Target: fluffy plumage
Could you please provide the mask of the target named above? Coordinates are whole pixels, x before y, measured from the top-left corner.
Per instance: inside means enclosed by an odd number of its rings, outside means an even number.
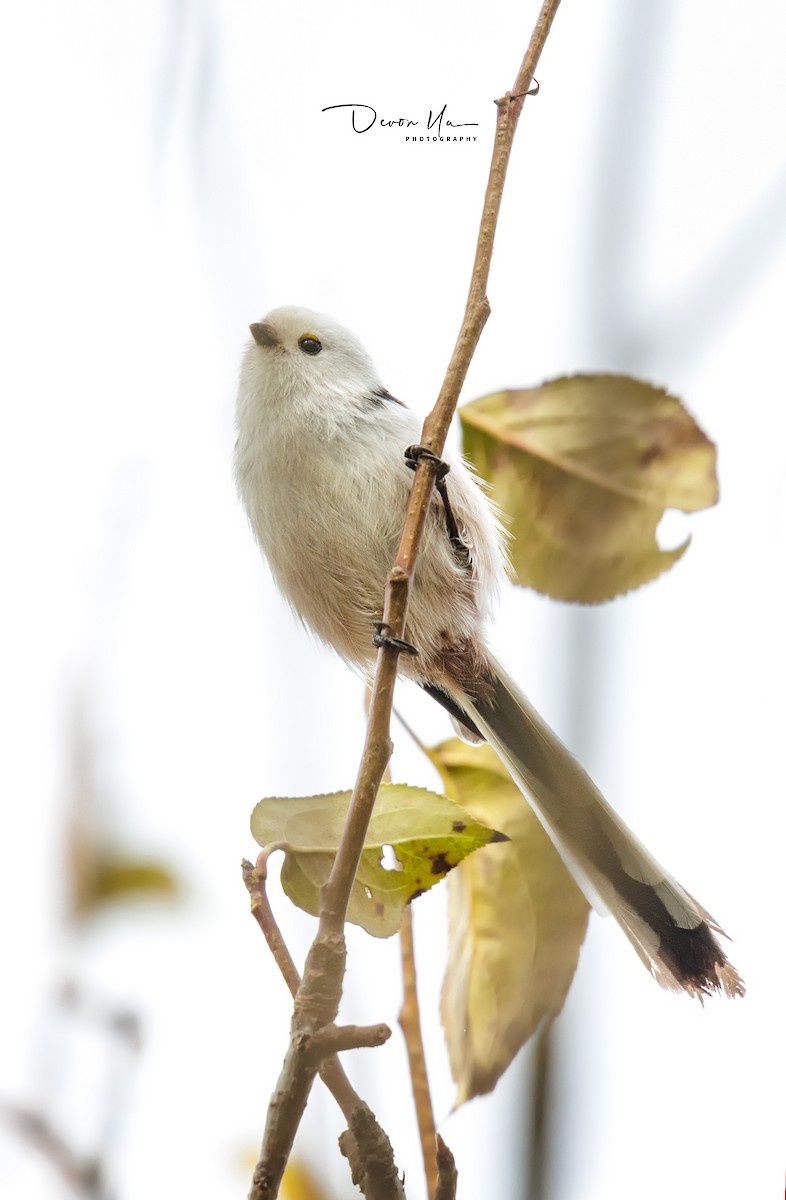
[[[355,336],[331,318],[302,308],[279,308],[251,327],[253,338],[243,358],[237,408],[236,479],[252,528],[282,593],[302,620],[351,664],[368,671],[374,663],[373,629],[382,616],[385,579],[397,551],[412,477],[404,459],[404,448],[419,441],[420,421],[386,391],[369,356]],[[406,635],[419,654],[400,656],[399,667],[448,709],[461,733],[487,738],[496,748],[588,898],[611,911],[645,964],[662,986],[699,996],[720,989],[730,996],[744,993],[743,985],[716,938],[718,924],[648,854],[487,649],[484,629],[505,570],[504,537],[493,505],[466,463],[449,458],[448,495],[468,554],[457,554],[449,535],[444,508],[436,492],[430,505],[411,594]]]

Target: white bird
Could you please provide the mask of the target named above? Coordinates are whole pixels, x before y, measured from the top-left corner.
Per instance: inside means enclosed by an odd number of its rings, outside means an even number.
[[[387,392],[366,350],[352,333],[331,318],[303,308],[283,307],[250,326],[253,337],[242,361],[237,407],[236,482],[251,525],[280,590],[306,625],[349,663],[367,673],[374,669],[387,575],[398,549],[412,478],[404,452],[419,440],[420,423],[414,413]],[[398,667],[447,709],[460,733],[472,740],[486,739],[495,747],[589,900],[611,912],[660,985],[699,997],[720,990],[731,996],[744,994],[744,986],[714,934],[723,934],[716,922],[646,851],[492,655],[486,644],[485,627],[506,568],[505,537],[492,504],[466,463],[446,457],[448,508],[435,490],[415,568],[405,634],[416,653],[401,653]]]

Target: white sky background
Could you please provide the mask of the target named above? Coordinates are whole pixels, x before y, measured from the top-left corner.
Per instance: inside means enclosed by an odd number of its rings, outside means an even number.
[[[188,1193],[228,1199],[246,1193],[245,1153],[254,1149],[286,1041],[289,1001],[246,910],[237,862],[252,854],[247,815],[260,795],[316,792],[351,786],[363,739],[362,693],[350,672],[299,631],[271,584],[235,499],[230,470],[235,379],[249,321],[284,302],[330,310],[362,336],[392,391],[425,413],[435,397],[461,317],[493,133],[494,99],[512,83],[537,5],[244,3],[7,5],[1,18],[3,430],[0,475],[3,539],[2,760],[6,855],[0,883],[5,969],[0,1028],[0,1097],[50,1100],[70,1137],[89,1149],[100,1101],[88,1048],[64,1083],[45,1046],[47,998],[66,969],[143,1013],[146,1047],[114,1163],[120,1200]],[[548,1200],[775,1195],[782,1188],[782,803],[786,462],[782,352],[786,291],[786,163],[783,68],[786,12],[777,2],[729,3],[564,2],[538,72],[543,92],[526,105],[513,155],[489,290],[493,312],[468,378],[465,397],[581,368],[633,371],[677,391],[719,447],[722,504],[689,522],[695,541],[683,562],[658,583],[606,608],[578,611],[510,590],[495,638],[510,668],[648,845],[733,934],[732,956],[750,987],[745,1002],[696,1005],[660,992],[612,923],[594,918],[557,1038],[556,1154]],[[188,879],[186,900],[177,908],[108,914],[71,941],[62,936],[62,840],[70,782],[68,734],[77,708],[87,726],[104,826],[129,849],[168,860]],[[436,1109],[461,1171],[461,1194],[523,1199],[521,1135],[515,1125],[527,1067],[513,1069],[496,1095],[448,1116],[453,1094],[434,1016],[444,955],[444,897],[435,893],[416,905]],[[398,1032],[387,1048],[355,1057],[352,1075],[391,1135],[413,1200],[423,1196]],[[347,1017],[395,1025],[400,997],[396,946],[352,935]],[[403,132],[376,128],[361,136],[323,106],[352,100],[421,120],[445,102],[454,121],[479,121],[476,145],[406,145]],[[349,1196],[333,1102],[315,1090],[299,1150]],[[61,1194],[37,1159],[0,1134],[0,1190],[21,1198]],[[448,723],[403,687],[398,701],[429,739],[447,736]],[[434,784],[429,768],[398,732],[395,777]],[[314,925],[280,901],[281,922],[298,959]]]

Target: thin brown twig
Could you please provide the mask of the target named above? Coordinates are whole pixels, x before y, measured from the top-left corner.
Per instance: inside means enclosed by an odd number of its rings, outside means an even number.
[[[246,858],[241,862],[242,878],[249,894],[251,912],[264,935],[269,948],[291,994],[295,997],[301,982],[300,975],[282,936],[268,899],[266,887],[267,876],[266,855],[260,854],[255,867]]]
[[[408,905],[404,911],[399,933],[402,970],[403,997],[399,1020],[405,1043],[419,1135],[429,1200],[434,1200],[438,1184],[437,1147],[436,1127],[426,1065],[420,1018],[414,945],[414,916],[412,906]],[[408,732],[412,732],[396,711],[397,718]],[[391,777],[389,767],[384,774],[384,781],[389,782]],[[367,692],[367,710],[370,703],[371,688]]]
[[[418,458],[398,554],[387,580],[383,625],[389,630],[390,640],[378,652],[365,746],[344,832],[328,883],[323,890],[320,914],[320,934],[334,935],[342,932],[349,898],[373,806],[392,748],[389,730],[399,650],[394,640],[403,640],[411,581],[437,469],[434,458],[423,454]],[[421,444],[436,456],[441,455],[469,365],[490,311],[486,293],[494,241],[513,137],[533,77],[560,0],[544,1],[513,88],[497,104],[496,133],[465,314],[437,401],[424,423]]]
[[[373,1113],[357,1094],[336,1055],[323,1059],[319,1068],[320,1077],[339,1105],[350,1130],[358,1124],[353,1115],[361,1109],[365,1116],[360,1128],[364,1140],[358,1144],[354,1134],[352,1146],[354,1158],[358,1160],[371,1156],[380,1159],[384,1157],[385,1146],[390,1147],[390,1142]],[[249,894],[252,914],[263,933],[286,984],[294,999],[300,985],[300,975],[275,919],[267,894],[266,884],[267,874],[265,858],[261,853],[255,867],[247,860],[242,861],[242,876]],[[387,1176],[397,1178],[391,1148]],[[403,1190],[390,1193],[398,1200],[403,1200]]]
[[[437,1184],[433,1200],[455,1200],[457,1191],[458,1174],[454,1157],[442,1139],[438,1134],[437,1139]]]
[[[399,1018],[399,1023],[405,1039],[414,1102],[425,1172],[428,1198],[434,1198],[437,1185],[437,1142],[435,1122],[426,1066],[418,999],[413,930],[413,914],[411,905],[404,910],[400,933],[403,992],[403,1000]]]
[[[345,828],[329,880],[322,891],[319,934],[342,934],[348,902],[376,795],[392,751],[389,729],[399,649],[394,642],[403,640],[411,581],[437,469],[434,458],[422,454],[417,461],[399,550],[387,581],[383,624],[388,630],[390,639],[378,652],[365,746]],[[544,0],[513,88],[497,102],[497,125],[467,304],[457,341],[435,406],[424,422],[421,444],[438,457],[442,452],[468,368],[490,311],[486,291],[501,201],[513,138],[525,100],[560,1]]]
[[[318,932],[307,959],[292,1018],[291,1040],[269,1109],[259,1160],[250,1192],[251,1200],[265,1200],[276,1196],[317,1069],[298,1051],[298,1037],[334,1022],[341,996],[346,956],[344,926],[349,899],[378,790],[391,753],[390,723],[399,649],[394,639],[403,640],[412,577],[437,470],[435,459],[423,454],[417,462],[398,554],[387,579],[383,620],[390,638],[378,651],[365,745],[343,834],[328,882],[322,890]],[[441,455],[471,359],[490,311],[486,290],[503,189],[514,135],[525,99],[560,1],[544,0],[514,85],[497,103],[496,133],[465,314],[437,402],[424,423],[421,444],[437,456]]]
[[[391,1029],[382,1023],[373,1026],[341,1025],[329,1024],[311,1034],[301,1035],[304,1048],[321,1063],[326,1056],[353,1049],[375,1048],[384,1044],[391,1037]]]

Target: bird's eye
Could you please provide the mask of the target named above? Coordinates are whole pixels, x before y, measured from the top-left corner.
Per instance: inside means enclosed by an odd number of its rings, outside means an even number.
[[[304,334],[298,340],[298,345],[302,352],[312,356],[317,355],[322,349],[322,343],[314,334]]]

